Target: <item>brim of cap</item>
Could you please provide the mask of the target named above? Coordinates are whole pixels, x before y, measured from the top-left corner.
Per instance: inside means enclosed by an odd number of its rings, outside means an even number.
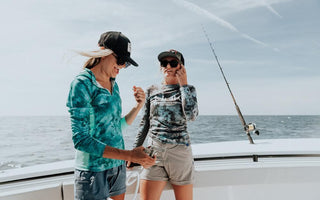
[[[126,59],[127,63],[128,62],[133,65],[133,66],[138,67],[138,65],[132,58],[128,57]]]
[[[158,59],[160,62],[163,58],[168,57],[173,57],[179,60],[180,62],[180,60],[177,55],[171,52],[163,52],[158,55]]]

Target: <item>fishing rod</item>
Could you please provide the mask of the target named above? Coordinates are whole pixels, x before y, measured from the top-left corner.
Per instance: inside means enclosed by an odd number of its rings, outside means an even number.
[[[250,132],[252,132],[258,135],[259,135],[259,131],[256,129],[256,125],[253,123],[246,124],[245,120],[241,112],[239,107],[236,102],[235,98],[232,92],[228,82],[223,71],[216,54],[212,44],[205,30],[203,25],[202,24],[202,28],[205,35],[207,39],[213,54],[215,59],[217,62],[223,77],[230,93],[234,103],[239,117],[243,126],[245,132],[248,137],[250,144],[254,144],[253,140],[250,134]]]

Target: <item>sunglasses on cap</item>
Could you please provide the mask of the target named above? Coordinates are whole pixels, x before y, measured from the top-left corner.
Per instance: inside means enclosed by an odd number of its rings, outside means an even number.
[[[171,68],[176,68],[178,66],[179,62],[176,60],[170,60],[172,61],[165,60],[161,60],[160,63],[161,67],[167,67],[168,64],[170,64]]]
[[[132,64],[124,60],[124,58],[119,57],[115,54],[111,54],[116,58],[117,62],[117,65],[124,65],[125,63],[125,68],[129,67],[129,66]]]

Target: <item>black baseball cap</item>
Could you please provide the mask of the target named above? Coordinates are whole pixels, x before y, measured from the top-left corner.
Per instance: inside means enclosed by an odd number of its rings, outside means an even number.
[[[111,49],[118,57],[130,63],[135,66],[139,66],[138,65],[130,56],[131,52],[131,44],[129,39],[124,35],[120,32],[113,31],[109,31],[102,34],[101,34],[100,38],[98,42],[98,45],[107,49]]]
[[[162,52],[158,55],[158,59],[160,62],[163,58],[168,57],[173,57],[175,58],[184,65],[184,58],[182,54],[182,53],[179,52],[179,51],[172,49],[170,49],[170,50]]]

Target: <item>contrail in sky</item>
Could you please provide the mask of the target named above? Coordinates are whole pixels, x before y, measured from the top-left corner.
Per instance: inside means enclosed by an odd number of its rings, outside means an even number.
[[[274,14],[281,18],[282,18],[282,17],[277,11],[272,8],[274,7],[272,7],[264,0],[262,0],[262,5],[264,6],[270,11]]]
[[[238,33],[243,37],[253,42],[263,46],[265,47],[268,46],[267,44],[252,37],[246,34],[241,32],[235,27],[230,23],[202,8],[197,5],[187,1],[183,0],[172,0],[177,4],[183,6],[192,11],[198,14],[206,17],[209,18],[221,26],[222,26],[234,32]]]

